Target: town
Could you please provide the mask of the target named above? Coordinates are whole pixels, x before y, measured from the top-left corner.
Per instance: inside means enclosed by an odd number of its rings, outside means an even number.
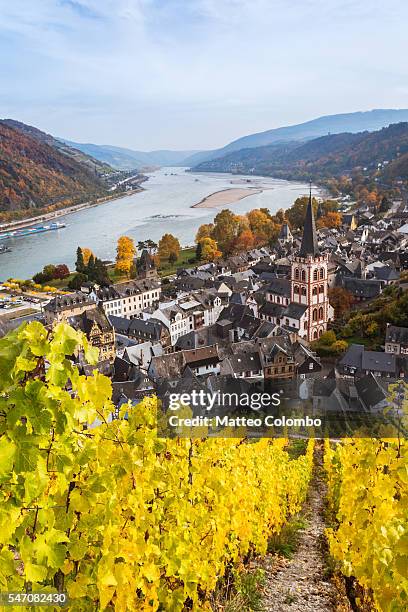
[[[261,383],[285,392],[289,398],[310,402],[313,407],[349,413],[382,410],[387,402],[389,384],[408,375],[408,332],[405,301],[402,325],[385,323],[384,335],[375,320],[364,324],[364,313],[380,300],[405,300],[408,263],[408,207],[402,200],[394,202],[385,216],[375,217],[370,209],[362,205],[351,212],[342,214],[340,227],[318,227],[322,211],[319,204],[315,213],[311,193],[306,204],[302,231],[292,232],[284,218],[274,246],[263,246],[189,267],[181,267],[169,278],[160,279],[152,249],[144,248],[135,260],[136,278],[107,286],[90,281],[82,283],[77,291],[55,296],[45,304],[38,318],[50,327],[63,320],[85,333],[88,339],[100,352],[97,366],[86,365],[82,355],[75,356],[79,369],[90,375],[94,367],[112,379],[114,405],[118,407],[127,402],[138,403],[144,396],[155,395],[165,399],[171,394],[195,391],[199,393],[242,393]],[[370,341],[374,331],[381,338],[372,351]],[[354,340],[356,321],[360,322],[359,342]],[[351,328],[350,339],[344,339],[345,328]],[[343,339],[336,335],[341,320]],[[10,322],[2,325],[3,335],[10,327]],[[347,312],[357,316],[345,322]],[[15,319],[11,326],[17,326],[21,321]]]

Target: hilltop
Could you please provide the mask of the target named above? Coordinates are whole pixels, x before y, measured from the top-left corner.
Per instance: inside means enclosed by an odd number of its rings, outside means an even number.
[[[217,150],[198,153],[185,160],[187,166],[195,166],[203,162],[222,157],[236,151],[270,145],[297,142],[304,142],[322,136],[347,132],[352,133],[357,133],[365,131],[376,131],[391,124],[408,121],[408,109],[374,109],[376,110],[331,115],[323,116],[303,123],[276,128],[242,137]]]
[[[325,136],[303,143],[296,142],[244,149],[214,160],[205,162],[193,169],[199,171],[251,173],[272,176],[280,178],[306,180],[312,176],[314,180],[325,179],[361,172],[374,177],[408,179],[408,123],[398,123],[374,132],[344,133]]]
[[[30,126],[11,120],[2,120],[0,124],[0,219],[6,220],[29,213],[36,209],[45,210],[51,206],[66,206],[80,202],[105,194],[107,190],[101,176],[106,171],[114,172],[111,168],[68,148],[62,148],[55,144],[53,137]]]
[[[139,151],[121,147],[109,145],[98,145],[90,143],[78,143],[61,139],[60,142],[83,152],[102,162],[107,163],[114,168],[121,170],[128,170],[152,166],[178,166],[189,165],[184,163],[187,158],[200,153],[197,151],[185,151],[159,150],[148,152]]]

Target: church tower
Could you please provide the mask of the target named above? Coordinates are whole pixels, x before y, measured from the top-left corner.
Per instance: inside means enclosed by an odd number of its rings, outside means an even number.
[[[299,335],[310,342],[319,338],[327,329],[327,324],[329,317],[328,284],[327,274],[328,268],[328,256],[319,252],[312,202],[311,188],[307,207],[303,235],[300,250],[292,257],[291,268],[291,302],[305,307],[305,314]]]

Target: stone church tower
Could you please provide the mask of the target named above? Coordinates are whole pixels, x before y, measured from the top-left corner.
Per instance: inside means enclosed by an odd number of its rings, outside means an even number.
[[[317,339],[326,331],[331,309],[328,299],[328,282],[327,278],[328,256],[319,252],[312,202],[311,189],[307,208],[301,247],[299,251],[292,257],[291,266],[291,302],[302,305],[306,307],[305,316],[302,322],[304,337],[310,342]]]

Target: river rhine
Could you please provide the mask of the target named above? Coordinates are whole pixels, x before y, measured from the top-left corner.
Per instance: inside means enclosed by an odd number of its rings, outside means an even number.
[[[29,278],[47,263],[64,263],[73,269],[77,245],[88,247],[99,257],[105,260],[114,260],[116,242],[119,236],[127,235],[138,241],[150,238],[157,242],[166,231],[178,237],[183,246],[193,244],[196,231],[200,224],[210,222],[222,208],[191,208],[191,206],[216,191],[236,187],[247,187],[266,188],[261,192],[224,207],[241,214],[255,208],[266,207],[273,213],[282,208],[288,208],[298,196],[306,194],[309,189],[305,184],[261,177],[246,177],[226,174],[194,174],[185,172],[185,168],[163,168],[149,175],[149,180],[143,183],[144,191],[68,215],[59,217],[58,221],[65,223],[65,228],[51,232],[7,240],[2,242],[11,248],[11,252],[0,254],[0,281],[9,278]]]

